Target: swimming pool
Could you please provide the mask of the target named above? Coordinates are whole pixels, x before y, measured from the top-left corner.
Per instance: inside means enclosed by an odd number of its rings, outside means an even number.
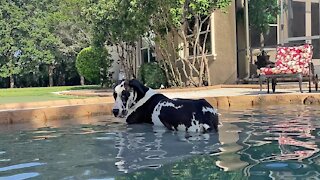
[[[293,179],[320,178],[320,160],[319,155],[320,129],[320,106],[289,105],[285,106],[274,106],[260,107],[243,110],[220,110],[222,123],[219,134],[215,133],[205,134],[188,134],[168,131],[162,128],[153,127],[149,125],[132,125],[128,126],[124,123],[111,123],[97,120],[95,123],[66,125],[58,127],[52,126],[33,129],[27,128],[23,130],[8,130],[0,132],[0,179],[128,179],[259,179],[286,178]],[[112,119],[111,115],[99,119]]]

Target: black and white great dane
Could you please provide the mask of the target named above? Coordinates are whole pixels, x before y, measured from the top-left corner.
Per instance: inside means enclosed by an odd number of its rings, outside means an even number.
[[[115,87],[113,95],[115,100],[115,103],[112,111],[115,117],[125,117],[128,124],[139,123],[150,123],[156,125],[163,125],[169,129],[172,130],[191,132],[208,132],[213,130],[218,133],[218,125],[219,123],[217,110],[210,105],[205,99],[191,100],[193,99],[171,99],[160,93],[158,93],[154,90],[145,86],[137,80],[134,79],[129,81],[123,81]]]

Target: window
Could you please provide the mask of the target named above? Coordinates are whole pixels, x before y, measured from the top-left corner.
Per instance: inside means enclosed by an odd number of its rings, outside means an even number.
[[[313,46],[313,59],[319,59],[320,57],[319,49],[320,45],[320,26],[319,28],[320,20],[320,16],[319,12],[320,8],[319,0],[290,0],[288,6],[288,20],[287,18],[288,24],[288,38],[284,38],[284,43],[298,44],[307,43],[311,43]],[[283,13],[282,16],[287,17]]]
[[[150,39],[146,38],[142,38],[141,41],[140,51],[141,55],[140,58],[141,56],[141,64],[147,63],[149,62],[153,62],[155,61],[154,44]]]
[[[269,24],[269,28],[270,28],[268,33],[264,35],[265,45],[267,47],[272,47],[277,45],[278,43],[278,35],[277,31],[278,29],[278,25],[276,24]]]
[[[278,35],[277,31],[278,29],[278,25],[276,24],[269,24],[269,30],[268,32],[263,34],[264,38],[264,46],[267,47],[276,47],[276,46],[278,43]],[[261,47],[260,40],[260,32],[254,28],[252,28],[250,29],[250,33],[251,47],[254,48],[259,48]]]
[[[288,33],[289,37],[301,37],[306,36],[306,10],[306,6],[305,2],[301,2],[293,1],[291,3],[291,8],[289,7],[289,23],[288,21],[289,26]]]
[[[320,21],[320,17],[319,10],[320,12],[320,7],[319,3],[312,3],[311,10],[311,26],[312,36],[316,35],[320,35],[320,31],[319,27]]]
[[[189,40],[189,56],[193,56],[194,54],[194,50],[196,51],[196,55],[201,55],[201,53],[202,53],[200,48],[194,48],[195,39],[197,39],[193,36],[198,35],[199,37],[199,44],[202,48],[205,47],[205,52],[207,52],[207,54],[212,54],[211,32],[210,23],[210,17],[205,16],[201,16],[201,18],[197,20],[194,18],[193,18],[188,22],[187,31],[187,37]],[[198,28],[200,28],[201,22],[202,20],[203,22],[199,34],[198,34],[194,31]]]
[[[320,4],[318,3],[312,3],[311,6],[311,32],[312,36],[316,36],[320,35],[320,30],[319,26],[320,22],[320,13],[319,15],[320,8]],[[314,47],[313,54],[313,58],[319,59],[320,57],[320,50],[319,52],[320,46],[320,40],[318,39],[313,39],[312,41],[313,49]]]

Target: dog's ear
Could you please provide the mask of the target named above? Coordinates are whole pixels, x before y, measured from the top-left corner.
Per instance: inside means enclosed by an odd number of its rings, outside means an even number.
[[[130,90],[130,84],[128,80],[124,80],[124,86],[125,90]]]
[[[112,86],[113,90],[116,86],[120,85],[123,81],[127,81],[123,79],[123,80],[118,81],[114,83],[113,84]],[[127,83],[128,85],[128,80]]]
[[[148,90],[148,88],[146,87],[141,83],[137,80],[135,79],[133,79],[129,81],[129,86],[135,89],[136,91],[142,93],[140,94],[145,94]]]

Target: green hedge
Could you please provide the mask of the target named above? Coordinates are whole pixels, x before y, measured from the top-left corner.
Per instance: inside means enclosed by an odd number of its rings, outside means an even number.
[[[107,72],[110,67],[112,62],[109,58],[109,56],[108,52],[106,48],[98,47],[87,47],[80,51],[80,52],[77,56],[76,63],[76,67],[80,75],[84,76],[86,79],[93,83],[97,84],[99,83],[104,84],[108,86],[108,84],[112,82],[111,81],[110,77],[107,76]]]
[[[154,62],[150,63],[146,63],[141,66],[139,70],[139,79],[147,86],[156,89],[161,87],[161,85],[165,86],[165,87],[167,86],[167,82],[166,78],[165,73],[158,63]]]

